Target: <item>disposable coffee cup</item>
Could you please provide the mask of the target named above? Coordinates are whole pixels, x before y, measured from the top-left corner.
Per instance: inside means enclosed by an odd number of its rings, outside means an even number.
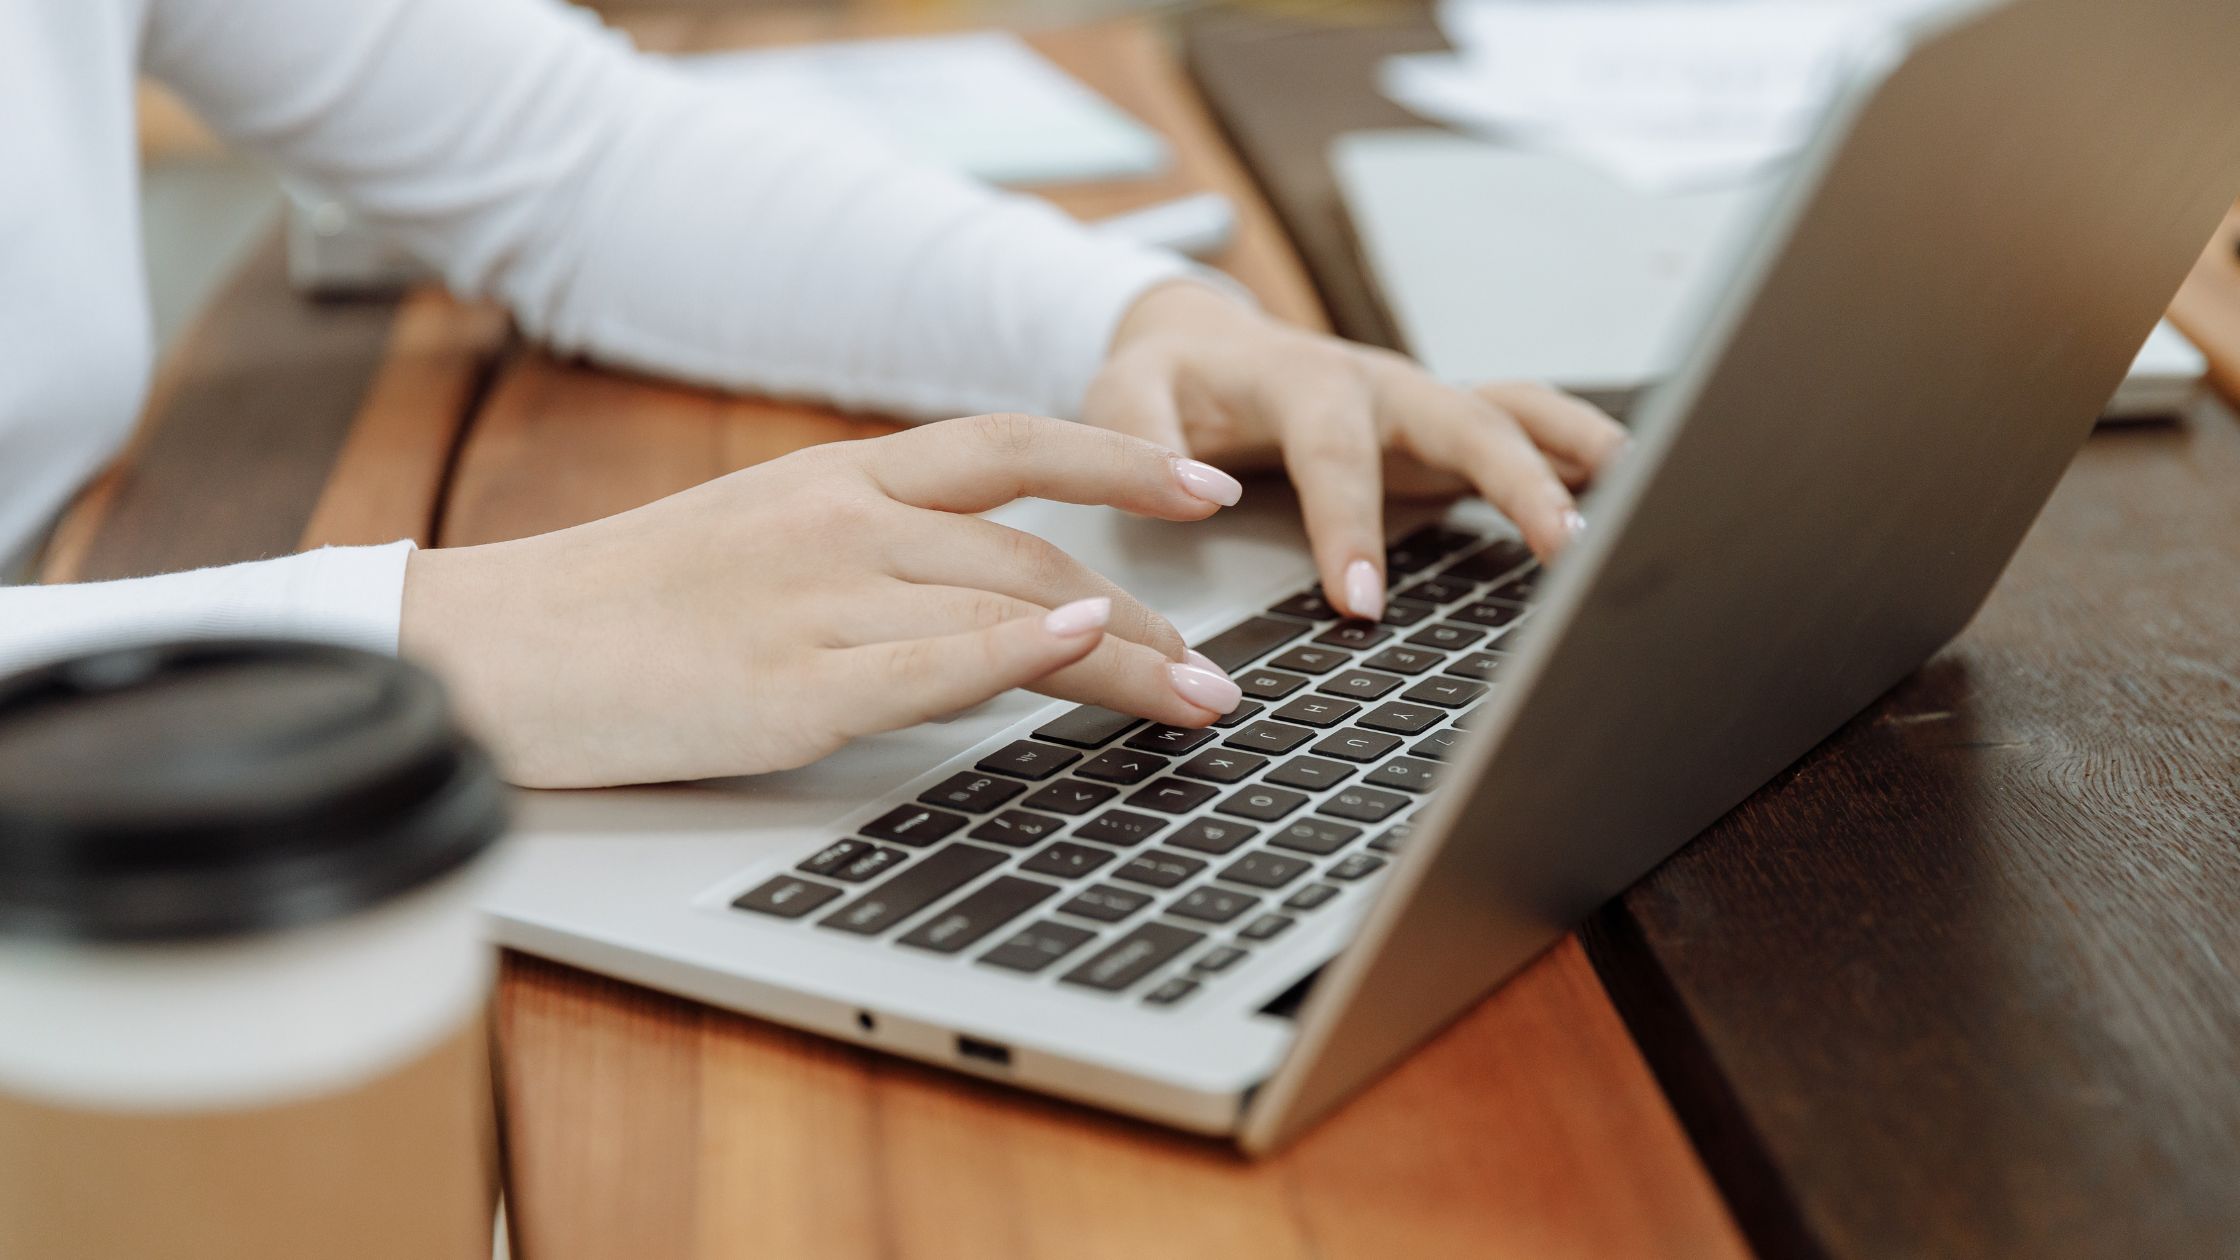
[[[320,645],[233,641],[105,651],[0,681],[0,1260],[464,1260],[490,1257],[495,1199],[494,1130],[484,1015],[494,967],[473,909],[477,882],[503,826],[505,796],[485,755],[453,726],[440,686],[424,671],[382,656]]]

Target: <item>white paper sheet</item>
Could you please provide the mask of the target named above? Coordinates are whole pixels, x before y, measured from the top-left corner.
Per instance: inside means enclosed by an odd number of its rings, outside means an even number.
[[[1900,18],[1940,0],[1444,0],[1437,17],[1455,52],[1394,57],[1381,66],[1381,87],[1390,97],[1420,114],[1497,140],[1581,157],[1638,186],[1670,191],[1743,179],[1798,149],[1851,63]]]
[[[1043,184],[1150,176],[1165,170],[1170,154],[1163,139],[1009,33],[976,32],[954,35],[847,41],[679,57],[686,68],[727,80],[743,93],[849,118],[928,158],[992,183]]]

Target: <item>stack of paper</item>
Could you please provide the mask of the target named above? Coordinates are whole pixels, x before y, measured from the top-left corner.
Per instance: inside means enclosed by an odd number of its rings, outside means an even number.
[[[681,57],[687,67],[727,80],[743,95],[789,110],[804,109],[839,116],[887,136],[919,155],[994,184],[1039,184],[1142,177],[1160,173],[1170,158],[1163,139],[1009,33],[981,32],[956,35],[849,41]]]
[[[1392,57],[1381,69],[1382,87],[1391,98],[1420,114],[1500,141],[1577,156],[1639,186],[1667,191],[1746,178],[1799,148],[1854,59],[1865,55],[1893,22],[1941,0],[1442,0],[1438,19],[1455,52]]]

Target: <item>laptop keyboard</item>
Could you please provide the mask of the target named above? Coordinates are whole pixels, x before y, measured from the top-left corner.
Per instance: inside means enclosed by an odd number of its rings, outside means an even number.
[[[1051,972],[1067,988],[1135,997],[1152,1008],[1182,1004],[1306,918],[1354,897],[1384,869],[1500,667],[1505,641],[1526,614],[1541,572],[1523,545],[1434,524],[1405,535],[1387,551],[1393,592],[1381,623],[1341,621],[1315,589],[1290,596],[1197,646],[1240,684],[1246,700],[1212,728],[1188,729],[1148,723],[1093,706],[1077,707],[863,822],[802,862],[736,897],[733,907],[1031,979]]]

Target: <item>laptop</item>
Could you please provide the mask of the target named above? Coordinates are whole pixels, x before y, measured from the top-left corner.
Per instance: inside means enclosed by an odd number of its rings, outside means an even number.
[[[838,1039],[1271,1151],[1324,1116],[1930,657],[1973,617],[2240,185],[2240,11],[2227,0],[2019,0],[1957,5],[1862,53],[1854,77],[1702,311],[1678,370],[1634,411],[1635,444],[1592,495],[1585,539],[1544,572],[1481,505],[1395,523],[1392,613],[1378,625],[1336,621],[1319,597],[1283,497],[1185,527],[1033,503],[1006,516],[1070,548],[1167,612],[1252,693],[1249,706],[1209,731],[1174,730],[1018,695],[764,779],[616,792],[525,794],[521,844],[486,901],[497,938],[510,946]]]
[[[1460,382],[1525,379],[1553,382],[1623,417],[1655,383],[1670,375],[1693,341],[1688,320],[1726,278],[1726,266],[1784,185],[1776,172],[1764,171],[1727,183],[1675,192],[1639,189],[1571,155],[1520,149],[1438,129],[1415,128],[1343,134],[1331,147],[1332,169],[1361,255],[1404,348],[1440,378]],[[2200,394],[2209,362],[2167,319],[2157,324],[2100,414],[2104,422],[2159,420],[2182,414]]]

